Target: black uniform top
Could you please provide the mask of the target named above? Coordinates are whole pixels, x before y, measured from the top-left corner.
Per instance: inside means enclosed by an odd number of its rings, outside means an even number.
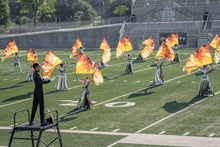
[[[33,77],[35,86],[35,90],[34,91],[38,92],[43,91],[43,85],[41,84],[45,84],[50,82],[50,80],[44,80],[41,76],[39,72],[40,71],[36,71],[33,73]]]

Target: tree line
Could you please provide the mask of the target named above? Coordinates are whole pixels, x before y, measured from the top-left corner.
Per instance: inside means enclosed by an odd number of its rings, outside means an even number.
[[[18,24],[33,23],[35,24],[39,22],[70,21],[74,21],[89,20],[105,18],[111,17],[126,16],[130,16],[131,12],[131,6],[132,0],[0,0],[0,25],[5,25],[13,23]]]

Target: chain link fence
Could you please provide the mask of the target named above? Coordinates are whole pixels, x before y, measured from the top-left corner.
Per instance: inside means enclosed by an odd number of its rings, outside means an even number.
[[[7,25],[1,25],[0,28],[0,34],[2,35],[15,34],[24,33],[28,33],[42,31],[56,30],[63,29],[81,28],[85,27],[102,25],[113,24],[121,23],[125,21],[128,22],[130,21],[130,16],[122,16],[124,17],[119,17],[105,18],[97,20],[93,20],[76,22],[53,22],[37,23],[36,25],[32,24],[23,24],[17,25],[13,24]]]

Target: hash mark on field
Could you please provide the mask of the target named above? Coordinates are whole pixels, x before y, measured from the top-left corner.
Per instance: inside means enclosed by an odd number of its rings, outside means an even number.
[[[5,80],[9,80],[7,79],[2,79]]]
[[[182,135],[184,136],[186,136],[191,133],[189,132],[187,132]]]
[[[163,131],[158,134],[161,135],[167,132],[165,131]]]
[[[91,131],[94,131],[98,129],[98,127],[91,129]]]
[[[177,81],[176,83],[181,83],[181,81]]]
[[[14,79],[14,81],[21,80],[19,79]]]
[[[127,82],[127,80],[122,81],[125,82]]]
[[[117,132],[121,129],[116,129],[111,132]]]
[[[113,80],[109,81],[111,82],[115,81]]]
[[[77,128],[77,126],[70,128],[70,130],[73,130]]]
[[[195,83],[195,81],[190,82],[193,83]]]
[[[216,134],[214,133],[212,133],[208,136],[211,137],[212,137]]]
[[[139,80],[135,82],[139,83],[141,81]]]

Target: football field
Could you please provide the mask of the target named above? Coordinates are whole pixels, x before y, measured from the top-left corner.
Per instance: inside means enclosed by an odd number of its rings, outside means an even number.
[[[69,58],[70,51],[52,51],[59,57],[68,64],[66,71],[69,91],[57,91],[54,89],[55,81],[44,85],[45,109],[57,110],[59,114],[59,125],[64,147],[70,147],[74,146],[83,147],[97,147],[110,146],[119,147],[166,146],[187,146],[186,142],[200,146],[219,145],[220,139],[220,64],[214,64],[214,70],[208,74],[212,86],[216,95],[212,96],[197,97],[201,73],[196,69],[190,75],[182,70],[186,63],[187,59],[195,50],[188,50],[184,49],[179,51],[180,53],[181,63],[172,64],[167,61],[163,64],[163,69],[165,84],[160,86],[154,87],[150,86],[153,81],[156,69],[152,64],[156,51],[142,62],[134,62],[137,54],[138,50],[131,51],[133,62],[134,74],[124,74],[127,61],[125,54],[119,59],[116,58],[115,51],[112,51],[112,57],[107,67],[101,70],[104,79],[104,83],[98,86],[91,84],[89,88],[94,106],[94,109],[86,110],[78,110],[76,105],[83,89],[81,83],[75,80],[75,62],[74,58]],[[14,62],[14,58],[9,58],[0,64],[0,129],[0,146],[7,146],[9,141],[13,124],[13,116],[15,111],[28,108],[31,112],[34,86],[33,81],[29,82],[25,81],[29,68],[27,64],[27,51],[22,50],[20,60],[22,67],[23,73],[20,73],[17,66],[16,72],[12,72]],[[94,51],[84,51],[94,62],[98,63],[101,56],[98,50]],[[16,147],[31,146],[31,141],[23,140],[13,140],[12,145]],[[43,133],[42,139],[48,141],[58,134],[52,129]],[[27,122],[27,115],[21,112],[17,117],[17,123],[20,124]],[[41,64],[47,51],[40,51],[36,50],[40,65]],[[14,135],[25,137],[30,136],[30,132],[19,132]],[[55,69],[51,76],[57,79],[59,75],[59,71]],[[39,121],[39,108],[35,117],[35,121]],[[59,146],[58,139],[50,146]],[[78,75],[81,80],[84,75]],[[44,146],[41,142],[40,146]]]

